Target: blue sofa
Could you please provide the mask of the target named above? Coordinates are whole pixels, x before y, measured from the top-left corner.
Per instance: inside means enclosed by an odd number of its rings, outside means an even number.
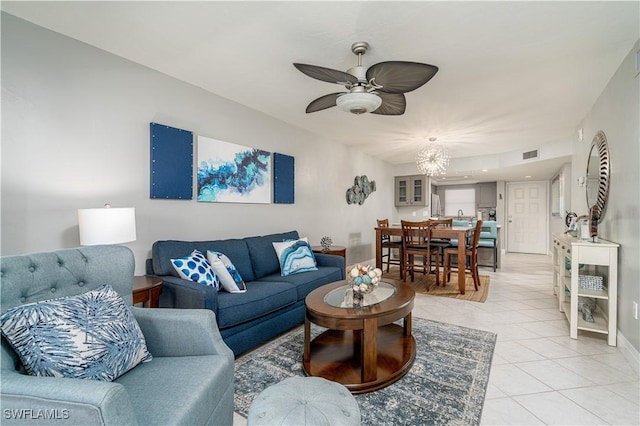
[[[160,307],[206,309],[215,312],[218,327],[224,341],[237,356],[304,322],[304,300],[311,291],[323,285],[345,279],[345,265],[343,257],[323,254],[315,254],[318,270],[284,276],[280,275],[280,265],[272,243],[300,238],[297,231],[236,239],[204,241],[156,241],[152,247],[152,258],[147,261],[147,274],[159,276],[164,282],[160,302]],[[224,253],[233,263],[245,282],[247,289],[246,293],[230,293],[180,278],[170,260],[189,255],[195,248],[206,255],[207,249]]]
[[[120,246],[92,246],[73,249],[0,258],[2,312],[19,305],[83,293],[108,284],[122,297],[131,310],[145,338],[147,347],[153,357],[151,361],[138,365],[112,382],[86,379],[31,376],[24,373],[17,355],[3,337],[1,348],[0,400],[3,424],[116,425],[233,424],[234,354],[223,342],[216,326],[215,316],[211,311],[197,310],[149,309],[131,306],[134,269],[134,255],[128,248]]]

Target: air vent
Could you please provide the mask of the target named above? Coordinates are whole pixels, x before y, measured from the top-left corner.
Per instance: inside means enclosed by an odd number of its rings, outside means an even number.
[[[535,150],[524,152],[522,156],[523,160],[527,160],[531,159],[538,158],[538,151],[537,149]]]

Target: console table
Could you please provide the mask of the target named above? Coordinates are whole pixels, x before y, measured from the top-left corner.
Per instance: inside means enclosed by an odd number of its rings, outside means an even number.
[[[578,330],[584,330],[608,335],[608,344],[616,347],[617,319],[617,263],[619,244],[600,239],[597,243],[587,240],[583,240],[564,234],[553,234],[553,282],[554,292],[558,298],[559,310],[565,314],[569,322],[570,330],[570,338],[578,339]],[[593,314],[594,322],[588,322],[583,319],[579,307],[579,297],[595,298],[607,307],[607,312],[602,312],[602,306],[598,305]],[[595,273],[603,276],[604,287],[601,291],[579,287],[580,275],[587,275],[592,274],[581,271],[581,267],[586,270],[594,271],[596,266],[600,267]],[[565,266],[568,259],[571,263],[570,272]],[[569,295],[565,294],[565,290],[569,291]]]

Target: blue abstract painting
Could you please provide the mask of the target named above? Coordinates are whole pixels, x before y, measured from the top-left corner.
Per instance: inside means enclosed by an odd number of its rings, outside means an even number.
[[[271,152],[226,142],[198,135],[197,200],[201,202],[230,202],[253,203],[271,203]]]

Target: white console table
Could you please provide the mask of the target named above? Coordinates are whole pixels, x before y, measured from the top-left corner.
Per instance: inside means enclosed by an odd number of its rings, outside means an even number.
[[[578,339],[578,330],[584,330],[599,333],[608,334],[608,344],[616,347],[617,319],[617,263],[619,244],[600,239],[596,244],[588,240],[581,240],[565,234],[553,234],[553,266],[554,270],[553,279],[554,293],[558,296],[559,310],[565,314],[569,322],[570,330],[570,338]],[[579,287],[580,265],[585,265],[584,268],[601,267],[598,271],[598,275],[604,275],[604,290],[592,290]],[[578,296],[599,299],[607,308],[607,312],[603,312],[601,303],[593,313],[594,322],[588,322],[583,319],[578,307]],[[569,259],[571,263],[571,270],[567,271],[565,267],[565,259]],[[570,295],[568,300],[564,290],[569,289]]]

